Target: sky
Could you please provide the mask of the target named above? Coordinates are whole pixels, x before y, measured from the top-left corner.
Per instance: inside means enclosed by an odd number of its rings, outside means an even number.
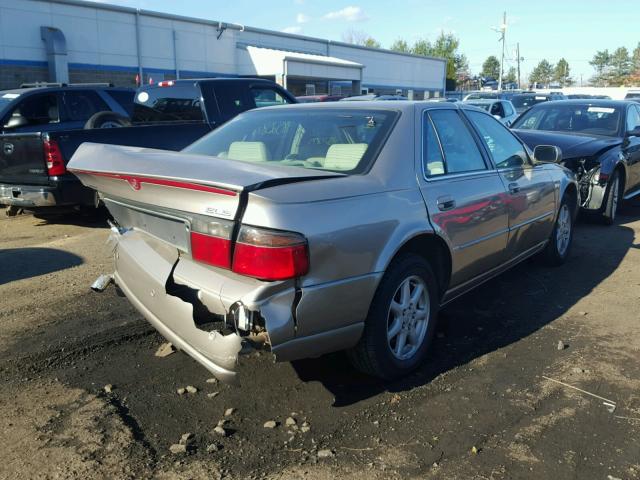
[[[589,62],[597,50],[608,49],[612,51],[623,45],[631,51],[640,43],[640,11],[637,0],[537,0],[533,1],[461,0],[454,2],[427,0],[346,0],[106,0],[100,3],[109,3],[219,21],[237,23],[255,27],[341,41],[346,31],[364,32],[380,42],[385,49],[400,37],[411,43],[420,38],[432,40],[442,31],[454,33],[460,39],[460,51],[467,56],[472,74],[479,73],[485,59],[490,55],[500,56],[499,34],[491,29],[501,24],[503,11],[507,11],[506,55],[505,71],[516,62],[515,45],[520,43],[520,55],[524,60],[521,65],[522,74],[527,75],[541,59],[547,59],[553,64],[563,57],[569,62],[572,77],[579,83],[582,76],[585,83],[595,73]]]

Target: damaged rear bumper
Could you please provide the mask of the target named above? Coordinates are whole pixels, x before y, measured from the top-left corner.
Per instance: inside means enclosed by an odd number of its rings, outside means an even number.
[[[140,231],[131,230],[116,234],[115,265],[114,281],[139,312],[172,344],[189,355],[222,381],[231,382],[236,381],[238,360],[241,354],[252,351],[257,339],[268,347],[278,360],[287,361],[315,356],[351,347],[359,340],[372,296],[380,275],[370,275],[297,290],[293,281],[277,282],[265,282],[211,269],[179,254],[177,249]],[[202,323],[198,316],[203,310],[212,322]],[[243,322],[242,315],[237,315],[239,308],[251,318]]]

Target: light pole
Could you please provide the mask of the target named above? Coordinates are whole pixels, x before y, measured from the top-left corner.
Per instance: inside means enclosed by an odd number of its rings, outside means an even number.
[[[502,90],[502,85],[504,65],[505,50],[507,22],[506,11],[503,14],[503,21],[499,28],[493,28],[493,30],[501,34],[499,41],[503,42],[502,43],[502,49],[500,67],[499,77],[498,84],[498,91]]]

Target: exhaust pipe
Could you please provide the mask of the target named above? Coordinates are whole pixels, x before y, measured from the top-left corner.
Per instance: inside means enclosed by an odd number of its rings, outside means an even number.
[[[94,291],[100,293],[104,291],[114,280],[113,275],[109,274],[102,274],[93,282],[90,288]]]

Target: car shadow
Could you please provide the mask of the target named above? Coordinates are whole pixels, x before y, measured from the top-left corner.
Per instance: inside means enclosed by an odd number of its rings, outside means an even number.
[[[109,212],[106,208],[101,208],[97,209],[90,209],[78,211],[73,209],[44,211],[37,211],[33,213],[33,217],[41,221],[35,224],[36,228],[53,224],[60,225],[66,225],[93,228],[108,228],[108,219],[111,219]]]
[[[293,366],[299,378],[306,382],[319,382],[333,394],[335,407],[348,405],[361,401],[385,391],[405,391],[428,383],[436,377],[474,359],[519,341],[562,316],[581,299],[588,295],[618,267],[630,248],[636,248],[633,229],[623,225],[639,217],[630,217],[626,210],[613,227],[581,223],[576,226],[571,256],[564,265],[558,268],[546,267],[535,258],[526,261],[453,302],[442,310],[430,352],[423,366],[407,378],[392,382],[386,382],[361,374],[351,367],[344,353],[337,353],[318,358],[294,362]]]
[[[18,280],[30,278],[80,265],[83,263],[83,259],[76,255],[62,250],[50,248],[13,248],[0,250],[0,285]]]

